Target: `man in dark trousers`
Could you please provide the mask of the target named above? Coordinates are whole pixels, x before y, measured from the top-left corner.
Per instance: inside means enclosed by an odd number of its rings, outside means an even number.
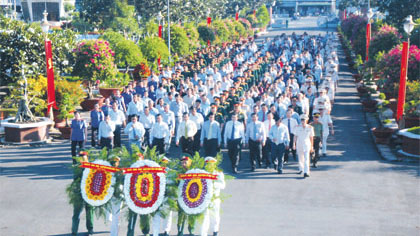
[[[201,131],[200,143],[201,145],[204,149],[205,156],[210,156],[215,157],[218,151],[221,144],[221,134],[220,125],[216,120],[215,122],[215,117],[214,113],[210,113],[208,117],[209,118],[205,123],[204,121],[203,127]]]
[[[239,163],[239,154],[241,150],[241,146],[242,142],[245,146],[245,140],[244,127],[243,123],[239,122],[238,119],[238,115],[234,113],[231,117],[231,120],[226,123],[226,125],[224,133],[224,143],[228,150],[228,154],[231,161],[233,172],[233,173],[237,174],[237,167]]]
[[[251,170],[255,172],[256,166],[257,161],[260,168],[262,164],[262,155],[261,157],[262,152],[262,148],[265,144],[266,139],[266,135],[264,126],[263,122],[259,121],[258,122],[258,117],[256,113],[252,113],[251,118],[252,120],[247,127],[246,134],[246,142],[249,146],[250,154]]]

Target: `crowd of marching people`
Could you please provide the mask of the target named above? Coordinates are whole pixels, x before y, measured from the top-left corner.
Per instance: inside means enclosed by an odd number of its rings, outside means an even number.
[[[222,147],[226,148],[230,160],[233,173],[237,173],[243,149],[248,148],[251,171],[261,168],[274,168],[280,175],[291,157],[298,161],[299,173],[305,178],[310,176],[310,162],[315,169],[320,157],[327,155],[327,142],[329,134],[334,135],[333,123],[330,115],[334,104],[334,95],[338,82],[338,60],[336,49],[335,36],[331,34],[312,36],[305,33],[301,35],[282,35],[270,40],[263,40],[260,46],[252,39],[237,43],[229,43],[222,46],[211,46],[197,51],[194,55],[179,61],[173,67],[159,68],[159,72],[153,72],[150,76],[139,81],[133,81],[121,91],[117,91],[112,97],[106,99],[103,106],[96,105],[90,113],[91,139],[91,146],[111,149],[122,146],[121,135],[125,134],[128,138],[127,149],[131,154],[133,145],[143,149],[147,147],[155,147],[158,153],[167,155],[171,146],[179,146],[182,152],[192,156],[197,152],[208,158],[215,157]],[[76,156],[76,146],[83,148],[87,137],[87,124],[76,111],[75,118],[72,122],[71,146],[72,156]],[[218,218],[213,229],[214,235],[217,235],[220,219]],[[207,235],[208,221],[202,234]],[[170,226],[164,229],[166,235]],[[154,235],[159,233],[157,228]]]
[[[128,149],[133,143],[140,147],[155,146],[159,153],[167,153],[171,145],[180,146],[183,153],[195,154],[199,150],[206,156],[215,156],[222,146],[228,149],[228,155],[231,161],[233,173],[237,173],[237,169],[242,148],[250,148],[250,164],[253,172],[257,167],[275,168],[281,174],[283,170],[283,164],[288,163],[290,155],[299,160],[299,171],[308,177],[310,160],[315,168],[319,157],[327,154],[327,136],[334,131],[330,114],[334,103],[334,95],[338,81],[338,61],[334,34],[311,36],[306,33],[302,35],[282,35],[270,40],[264,40],[259,47],[253,39],[238,43],[232,43],[221,46],[211,46],[197,51],[194,55],[177,62],[173,67],[159,68],[159,72],[153,72],[150,76],[139,81],[133,81],[121,91],[117,91],[112,97],[106,99],[102,107],[96,106],[91,113],[91,145],[110,148],[122,146],[121,138],[122,132],[128,136]],[[72,123],[72,155],[76,156],[76,146],[82,147],[87,135],[86,124],[77,113]]]

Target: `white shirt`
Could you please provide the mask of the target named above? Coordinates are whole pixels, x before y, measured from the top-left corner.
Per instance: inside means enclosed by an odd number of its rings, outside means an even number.
[[[170,130],[170,131],[174,131],[175,129],[175,116],[173,112],[169,110],[167,113],[164,111],[161,112],[162,117],[163,121],[167,124]]]
[[[245,142],[245,135],[244,126],[242,122],[237,121],[234,123],[235,127],[235,131],[233,137],[233,139],[237,139],[241,138],[243,143]],[[224,143],[227,144],[227,140],[230,139],[231,139],[232,135],[231,133],[232,131],[233,121],[231,120],[226,123],[224,135]]]
[[[197,130],[201,130],[202,128],[203,122],[204,124],[204,119],[202,115],[199,113],[197,111],[195,116],[191,114],[189,115],[189,119],[193,121],[194,121],[195,125],[196,123]]]
[[[185,136],[186,125],[187,127],[187,137],[184,138],[192,137],[196,134],[197,130],[197,128],[195,122],[191,121],[192,120],[187,120],[187,122],[183,121],[179,124],[176,137],[176,142],[179,142],[179,139],[183,136]]]
[[[125,134],[129,134],[128,135],[129,140],[138,140],[142,139],[145,133],[145,130],[143,125],[139,122],[134,122],[136,123],[131,122],[125,127],[124,132]],[[135,137],[137,136],[138,138]]]
[[[295,130],[295,129],[298,125],[297,121],[295,121],[297,120],[291,117],[290,120],[290,128],[289,132],[293,134],[294,134]],[[289,117],[288,119],[287,117],[283,119],[282,122],[288,129],[288,123]]]
[[[319,120],[322,124],[323,130],[323,135],[328,135],[329,133],[329,124],[332,124],[332,120],[330,115],[328,114],[323,114],[319,119]]]
[[[269,137],[273,143],[274,142],[277,145],[283,143],[287,146],[288,146],[290,141],[289,137],[289,133],[288,128],[283,124],[281,122],[279,126],[276,125],[272,126],[269,132]]]
[[[296,143],[296,147],[298,150],[302,148],[304,152],[305,151],[310,150],[311,146],[310,138],[314,136],[314,131],[312,126],[308,125],[305,128],[301,125],[300,125],[296,127],[294,131],[294,134],[297,140]]]
[[[139,115],[143,110],[143,105],[141,101],[137,101],[136,103],[133,101],[131,101],[128,106],[126,115]]]
[[[246,132],[246,143],[248,143],[250,139],[254,141],[258,141],[265,142],[266,138],[266,134],[265,130],[264,123],[259,121],[253,122],[252,121],[248,124]]]
[[[269,132],[272,127],[275,126],[276,123],[274,119],[268,120],[270,119],[266,119],[263,123],[264,124],[265,132],[268,138],[268,136]]]
[[[111,121],[112,121],[116,124],[114,125],[121,125],[123,124],[125,120],[125,116],[123,112],[123,111],[117,109],[117,111],[114,111],[112,108],[109,112],[109,117],[110,115]]]
[[[139,120],[144,126],[145,129],[149,129],[153,127],[152,126],[155,122],[155,118],[152,114],[146,115],[145,113],[141,113]]]
[[[106,123],[106,121],[101,121],[100,125],[99,123],[98,133],[98,137],[99,141],[102,137],[105,138],[109,138],[114,136],[113,132],[115,131],[115,126],[114,122],[110,121],[108,122],[110,123]]]
[[[154,138],[160,139],[164,138],[165,139],[165,143],[169,143],[170,135],[170,131],[168,125],[164,122],[163,121],[159,123],[158,122],[154,123],[151,129],[150,136],[150,142],[152,143]]]

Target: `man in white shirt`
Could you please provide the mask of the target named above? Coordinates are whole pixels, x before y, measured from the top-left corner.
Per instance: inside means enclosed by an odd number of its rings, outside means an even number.
[[[289,148],[290,139],[289,134],[287,127],[283,124],[281,119],[277,119],[275,126],[271,127],[271,128],[268,135],[272,143],[271,146],[272,150],[271,153],[271,157],[274,164],[274,169],[280,174],[284,173],[283,172],[283,167],[284,151]]]
[[[149,146],[150,148],[151,143],[149,138],[150,136],[150,130],[155,122],[155,117],[150,112],[149,107],[145,106],[147,107],[144,107],[144,111],[145,112],[141,113],[139,120],[143,125],[145,129],[145,134],[144,139],[143,146]]]
[[[194,149],[193,147],[194,137],[197,131],[196,123],[190,120],[189,119],[189,115],[186,111],[183,115],[183,120],[179,125],[176,136],[176,144],[178,147],[181,143],[181,149],[183,153],[188,153],[192,155],[194,155]]]
[[[175,129],[177,132],[179,124],[182,120],[182,117],[183,113],[188,112],[188,108],[187,104],[182,101],[182,97],[178,94],[176,94],[175,97],[175,101],[172,101],[170,104],[170,110],[174,113],[175,117]]]
[[[98,129],[98,143],[101,147],[101,149],[105,147],[106,147],[109,149],[107,150],[111,150],[113,146],[113,142],[112,142],[114,135],[115,128],[115,124],[111,121],[111,119],[109,115],[108,114],[102,122],[101,120],[101,122]]]
[[[226,125],[224,133],[224,143],[228,150],[228,154],[231,161],[233,172],[234,174],[238,173],[237,171],[237,167],[239,163],[239,156],[241,149],[241,144],[242,142],[244,146],[245,144],[245,136],[244,127],[243,123],[238,121],[238,116],[236,113],[231,115],[231,120],[226,123]]]
[[[133,99],[128,105],[127,112],[128,120],[132,121],[131,120],[131,119],[133,116],[137,116],[138,117],[143,110],[143,104],[141,100],[139,99],[138,94],[134,94]]]
[[[327,139],[329,135],[330,131],[330,127],[331,129],[331,134],[334,135],[333,123],[330,115],[325,111],[325,107],[321,106],[318,108],[320,112],[320,116],[319,120],[322,124],[323,129],[322,134],[322,155],[325,156],[326,156],[327,148]]]
[[[162,115],[158,114],[157,116],[156,114],[156,123],[154,123],[151,129],[150,134],[150,141],[152,144],[152,146],[156,146],[156,151],[160,154],[164,154],[167,150],[165,146],[169,144],[171,135],[170,130],[168,126],[162,119]]]
[[[251,116],[252,122],[249,123],[247,127],[246,134],[246,144],[249,146],[250,154],[251,170],[255,172],[256,166],[257,161],[260,168],[262,164],[261,154],[262,150],[262,146],[266,145],[265,144],[266,139],[266,135],[264,126],[263,122],[259,121],[256,113],[252,113]]]
[[[125,116],[123,111],[118,109],[118,105],[116,102],[112,104],[112,110],[109,111],[109,115],[111,119],[111,121],[115,124],[114,139],[114,147],[121,147],[121,128],[124,127],[125,127],[126,123]]]
[[[131,116],[131,122],[125,127],[124,132],[124,133],[128,135],[129,142],[128,149],[131,155],[132,151],[132,145],[136,145],[139,148],[141,148],[141,142],[145,133],[145,130],[143,126],[140,122],[138,122],[137,116],[133,116],[132,118]]]
[[[206,122],[204,122],[201,133],[200,141],[201,147],[203,147],[204,148],[205,156],[210,156],[215,157],[217,153],[219,150],[221,143],[221,133],[220,124],[216,121],[215,120],[215,115],[214,113],[210,113]]]
[[[265,133],[267,137],[267,139],[264,146],[262,148],[262,157],[263,163],[264,161],[266,165],[266,169],[269,169],[271,165],[271,159],[270,161],[271,155],[270,157],[271,149],[271,143],[272,143],[271,139],[268,135],[270,130],[275,124],[276,123],[274,119],[273,118],[273,114],[271,111],[267,113],[267,118],[263,123],[265,131]]]
[[[190,112],[189,119],[195,123],[197,128],[197,131],[195,135],[194,134],[193,150],[194,152],[198,152],[200,149],[200,140],[202,128],[203,122],[204,124],[204,119],[202,115],[203,114],[198,113],[195,107],[191,107],[190,110]]]
[[[292,117],[293,111],[289,109],[286,114],[286,118],[283,119],[282,122],[287,128],[289,132],[289,140],[293,140],[294,136],[294,130],[295,128],[298,124],[298,122]],[[285,150],[284,157],[284,161],[285,165],[287,163],[289,159],[290,148],[291,144],[288,149]],[[296,150],[293,149],[291,150],[294,160],[296,160]]]

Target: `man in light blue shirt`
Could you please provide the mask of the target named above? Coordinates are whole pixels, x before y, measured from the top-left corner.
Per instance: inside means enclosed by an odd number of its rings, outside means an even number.
[[[231,120],[226,123],[226,125],[224,133],[224,143],[228,150],[228,154],[231,161],[233,172],[233,173],[237,174],[237,167],[239,163],[239,156],[241,149],[241,144],[242,142],[244,146],[245,144],[245,138],[244,127],[243,123],[238,121],[238,114],[234,113],[231,117]]]
[[[203,147],[204,148],[205,156],[210,156],[215,157],[217,153],[219,150],[221,143],[221,134],[220,125],[216,120],[215,122],[215,117],[214,113],[210,113],[208,117],[210,119],[205,122],[204,123],[201,132],[200,143],[202,148]]]
[[[289,133],[287,126],[283,124],[281,119],[277,119],[279,120],[276,120],[276,125],[272,127],[271,128],[268,135],[272,143],[271,146],[272,150],[271,151],[271,155],[272,161],[274,164],[274,169],[278,171],[279,175],[283,173],[283,165],[284,151],[289,148],[289,144],[290,140]]]
[[[257,161],[260,168],[262,164],[262,148],[265,144],[266,139],[266,135],[263,122],[259,121],[256,113],[252,113],[251,117],[253,121],[249,123],[247,127],[246,136],[246,142],[249,146],[250,154],[251,170],[255,172],[256,166]]]

